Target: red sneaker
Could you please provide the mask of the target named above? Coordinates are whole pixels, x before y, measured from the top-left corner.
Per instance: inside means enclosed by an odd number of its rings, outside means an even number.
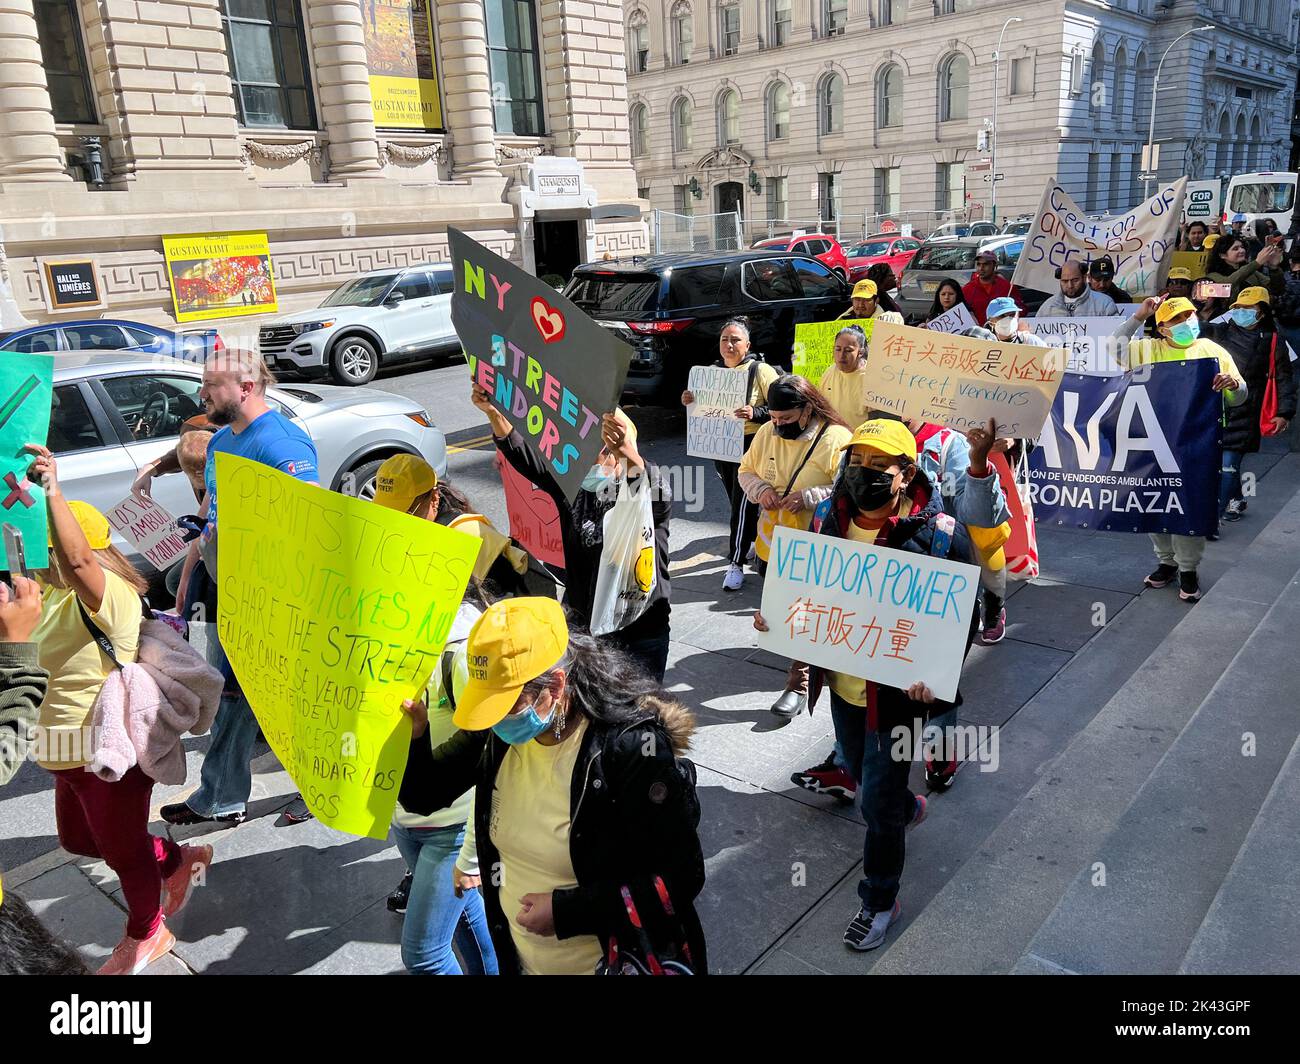
[[[160,923],[158,929],[150,938],[142,940],[124,936],[114,950],[108,961],[99,969],[97,975],[138,975],[151,964],[172,950],[176,940],[164,923]]]
[[[937,762],[926,756],[925,761],[925,780],[928,788],[932,791],[940,792],[948,790],[953,784],[959,763],[955,757],[945,762]]]
[[[177,868],[163,883],[161,901],[165,917],[169,917],[180,911],[188,901],[197,880],[203,879],[213,858],[213,849],[211,845],[187,845],[181,846],[181,860]]]
[[[793,773],[790,778],[793,784],[818,794],[829,794],[843,801],[852,801],[856,794],[857,785],[852,776],[835,762],[833,750],[823,763],[800,772]]]

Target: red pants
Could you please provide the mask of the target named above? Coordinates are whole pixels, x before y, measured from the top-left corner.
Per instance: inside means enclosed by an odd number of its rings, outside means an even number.
[[[154,782],[135,765],[118,783],[107,783],[83,768],[55,771],[55,808],[60,845],[70,853],[102,859],[118,875],[128,908],[127,935],[137,939],[148,939],[162,923],[161,893],[163,880],[177,869],[181,860],[180,847],[172,841],[152,835],[148,830],[149,805]]]

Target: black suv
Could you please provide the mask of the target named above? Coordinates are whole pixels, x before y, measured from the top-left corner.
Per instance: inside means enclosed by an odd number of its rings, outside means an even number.
[[[579,265],[564,293],[594,320],[612,331],[635,349],[624,394],[631,399],[671,402],[685,388],[690,366],[710,364],[718,358],[718,337],[727,319],[744,314],[750,321],[752,349],[774,365],[790,369],[796,323],[832,320],[849,307],[851,287],[819,261],[805,256],[744,250],[740,252],[667,254]]]

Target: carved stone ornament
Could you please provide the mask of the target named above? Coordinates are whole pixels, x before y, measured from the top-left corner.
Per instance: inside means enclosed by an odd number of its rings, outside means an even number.
[[[323,157],[323,146],[312,140],[288,143],[264,142],[247,139],[241,142],[241,161],[246,170],[252,170],[254,158],[272,162],[289,162],[308,157],[313,165],[320,165]]]
[[[544,155],[550,155],[551,151],[549,145],[536,145],[525,147],[515,147],[507,145],[497,144],[497,160],[499,164],[508,161],[517,161],[528,162]]]
[[[444,155],[444,145],[437,143],[414,145],[405,145],[393,142],[381,142],[378,151],[380,166],[386,166],[391,161],[402,163],[417,164],[435,160],[441,162]]]
[[[702,156],[695,165],[695,170],[700,171],[715,168],[746,167],[752,167],[754,159],[733,145],[714,149]]]

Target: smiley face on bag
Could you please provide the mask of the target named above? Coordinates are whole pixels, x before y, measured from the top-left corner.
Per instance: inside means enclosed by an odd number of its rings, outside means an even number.
[[[655,575],[655,563],[654,546],[642,547],[635,564],[635,577],[639,590],[644,594],[648,594],[653,587]]]

